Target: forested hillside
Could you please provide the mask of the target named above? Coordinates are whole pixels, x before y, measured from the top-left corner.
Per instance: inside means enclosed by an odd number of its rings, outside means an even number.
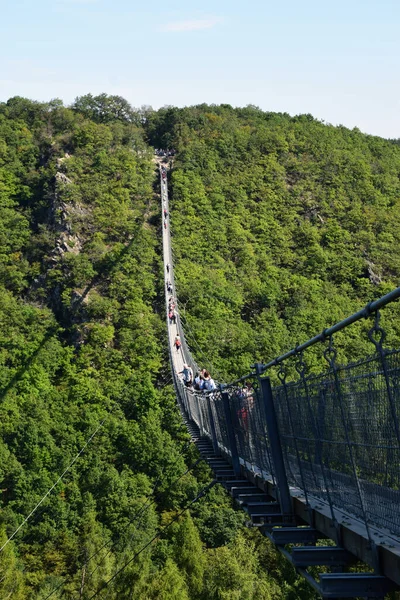
[[[263,338],[263,353],[275,326],[277,340],[269,353],[279,348],[301,314],[300,310],[313,269],[308,240],[314,238],[313,216],[305,217],[297,242],[284,226],[298,209],[283,173],[279,155],[288,154],[284,118],[269,131],[268,119],[258,112],[202,108],[184,113],[174,111],[174,123],[168,123],[168,112],[150,113],[133,110],[123,98],[82,96],[68,109],[59,101],[39,103],[16,97],[0,105],[0,431],[0,599],[91,599],[123,565],[129,564],[97,597],[175,600],[312,598],[312,594],[260,535],[243,527],[244,518],[218,485],[179,517],[184,508],[211,480],[212,474],[201,463],[190,469],[198,458],[180,421],[171,384],[166,344],[158,198],[150,143],[168,135],[179,150],[173,177],[174,246],[179,264],[180,289],[194,323],[203,321],[198,333],[204,348],[211,351],[227,374],[245,366]],[[380,277],[396,277],[396,253],[386,253],[382,265],[377,258],[397,231],[379,204],[382,232],[368,258]],[[400,149],[392,147],[392,168],[385,171],[389,145],[382,143],[380,199],[394,214],[398,181],[393,175]],[[298,276],[298,308],[287,303],[291,294],[287,263],[297,271],[310,260],[307,273]],[[293,167],[292,190],[308,194],[305,177]],[[321,285],[336,290],[332,268]],[[306,170],[311,166],[294,155],[289,160]],[[62,481],[38,504],[64,471]],[[306,311],[302,327],[310,326],[310,316]],[[256,121],[267,122],[257,135]],[[346,311],[354,297],[349,287]],[[277,192],[285,189],[287,206]],[[348,213],[344,190],[342,214]],[[145,547],[164,528],[159,540]],[[302,122],[302,128],[323,126]],[[337,239],[332,232],[331,253]],[[257,138],[252,150],[248,140]]]
[[[313,598],[313,594],[260,534],[244,527],[244,516],[217,485],[187,511],[183,510],[213,479],[198,457],[180,420],[171,383],[166,342],[158,187],[153,157],[154,147],[175,149],[170,178],[172,228],[180,310],[194,354],[200,364],[212,364],[212,374],[225,380],[248,371],[254,360],[269,360],[398,285],[400,270],[400,146],[396,143],[319,122],[308,116],[265,113],[253,107],[205,106],[136,111],[119,96],[80,97],[68,108],[57,100],[42,104],[16,97],[0,105],[0,490],[0,575],[0,599],[91,599],[122,566],[129,564],[97,597],[174,600]],[[372,353],[367,337],[356,334],[369,323],[360,323],[351,337],[336,336],[341,362]],[[384,311],[388,345],[400,342],[400,328],[396,304]],[[306,356],[313,369],[322,368],[317,351]],[[39,502],[64,471],[63,478],[37,508]],[[146,546],[161,531],[159,539]]]
[[[185,109],[167,108],[148,115],[147,130],[151,143],[157,147],[173,147],[177,151],[172,176],[171,226],[180,299],[187,325],[187,336],[195,354],[202,348],[217,374],[225,380],[246,373],[254,361],[268,361],[355,311],[399,284],[400,262],[398,247],[400,236],[400,147],[395,142],[363,134],[359,131],[326,125],[307,115],[292,117],[286,114],[266,113],[254,107],[234,109],[227,105],[215,106],[202,105]],[[372,326],[366,322],[353,327],[351,338],[338,334],[336,341],[340,363],[370,354],[374,349],[365,336],[359,336],[358,331]],[[388,346],[400,342],[400,327],[395,306],[384,311]],[[312,368],[321,370],[321,348],[307,353],[306,358]]]

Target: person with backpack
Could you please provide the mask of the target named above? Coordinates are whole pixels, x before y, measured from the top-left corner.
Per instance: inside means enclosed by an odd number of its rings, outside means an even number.
[[[185,386],[187,387],[191,387],[193,382],[193,371],[191,367],[188,364],[184,363],[182,371],[178,373],[178,375],[182,374],[183,376],[182,378]]]
[[[240,406],[237,412],[238,421],[244,437],[245,442],[247,443],[249,438],[250,426],[250,418],[252,410],[254,405],[254,401],[252,384],[249,380],[248,382],[246,382],[244,387],[237,391],[237,397],[240,403]]]
[[[196,372],[196,375],[194,379],[194,388],[196,391],[200,391],[202,389],[201,386],[203,382],[202,378],[199,372]]]
[[[208,371],[204,370],[203,373],[203,381],[204,379],[203,391],[213,391],[216,389],[216,385],[214,381],[211,377]]]
[[[178,353],[182,345],[179,334],[177,334],[174,342],[175,348],[176,346],[176,350]]]

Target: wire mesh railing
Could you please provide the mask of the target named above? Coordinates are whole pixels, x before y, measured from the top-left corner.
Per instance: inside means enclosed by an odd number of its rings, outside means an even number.
[[[299,377],[298,381],[287,383],[284,362],[279,371],[281,385],[274,388],[273,392],[279,430],[289,484],[301,488],[305,494],[321,499],[330,505],[332,514],[335,508],[343,508],[362,521],[367,528],[371,525],[386,529],[400,537],[400,442],[398,424],[400,412],[400,356],[398,350],[386,351],[381,346],[374,356],[354,364],[342,366],[336,364],[336,353],[331,338],[325,355],[328,361],[328,370],[319,376],[307,376],[301,354],[297,358]]]
[[[400,297],[399,287],[347,318],[265,365],[257,365],[257,370],[230,384],[222,386],[210,393],[199,393],[187,387],[174,375],[179,402],[184,415],[199,427],[200,433],[211,440],[217,453],[225,454],[236,469],[246,469],[273,483],[287,510],[288,491],[300,490],[306,505],[317,502],[325,504],[335,522],[338,509],[361,522],[372,544],[371,527],[378,528],[400,537],[400,349],[385,348],[385,332],[380,324],[380,309]],[[355,363],[344,366],[338,364],[333,335],[362,319],[375,319],[368,336],[373,354]],[[323,345],[326,367],[318,376],[307,371],[305,353],[315,344]],[[178,315],[178,328],[181,333],[183,352],[186,362],[197,372],[198,366],[186,342],[181,320]],[[274,368],[280,383],[272,387],[268,376]],[[169,246],[168,260],[173,261]],[[172,271],[171,279],[176,293]]]
[[[382,528],[400,538],[400,441],[399,430],[400,408],[400,351],[383,348],[384,333],[379,324],[379,311],[369,335],[375,346],[375,354],[356,363],[343,366],[336,364],[336,353],[332,335],[325,341],[327,368],[319,375],[307,373],[303,352],[294,353],[277,364],[280,383],[271,389],[273,403],[287,486],[301,490],[307,505],[311,500],[325,503],[329,507],[333,521],[337,519],[337,509],[346,512],[363,523],[369,537],[371,527]],[[250,374],[247,378],[208,395],[218,448],[232,459],[232,440],[229,436],[229,427],[232,431],[239,462],[242,466],[275,483],[275,469],[267,424],[266,405],[263,399],[262,383],[266,369],[261,365],[259,375]],[[205,397],[189,391],[192,418],[201,429],[202,434],[212,438],[210,415]],[[293,365],[298,376],[294,381],[288,381],[287,372],[293,372]],[[222,399],[224,393],[228,399],[229,411],[228,417]]]

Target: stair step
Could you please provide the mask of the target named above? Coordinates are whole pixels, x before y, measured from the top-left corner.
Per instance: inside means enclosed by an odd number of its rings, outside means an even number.
[[[249,482],[245,478],[241,478],[239,479],[232,479],[225,482],[225,485],[228,486],[232,487],[249,486]]]
[[[234,475],[234,471],[231,465],[218,465],[214,467],[214,470],[218,472],[228,472]]]
[[[218,470],[220,471],[215,471],[215,475],[217,479],[233,477],[231,476],[234,474],[233,470]]]
[[[265,522],[265,521],[276,524],[278,522],[282,522],[283,520],[283,514],[281,513],[271,513],[262,512],[258,513],[248,513],[251,518],[253,522]],[[262,519],[263,521],[260,520]]]
[[[253,523],[253,527],[257,527],[261,533],[263,533],[267,532],[270,534],[278,528],[289,528],[293,526],[293,522],[289,522],[282,520],[281,522],[259,523]]]
[[[382,598],[388,593],[397,587],[392,581],[383,576],[367,573],[329,573],[327,574],[320,574],[319,588],[324,599],[325,598],[370,597],[378,597]]]
[[[216,473],[224,472],[225,473],[229,471],[229,472],[232,476],[233,470],[229,465],[219,465],[215,466],[211,465],[207,465]]]
[[[323,546],[303,546],[301,547],[294,547],[291,554],[292,558],[292,562],[295,567],[324,566],[333,566],[344,565],[355,560],[354,556],[341,547]]]
[[[314,543],[318,539],[323,536],[318,531],[313,528],[309,527],[286,527],[288,528],[276,529],[272,532],[272,539],[277,545],[296,544]]]
[[[250,515],[259,514],[279,514],[281,510],[279,503],[275,502],[249,502],[244,508]]]
[[[245,482],[248,484],[245,486],[240,486],[234,485],[236,486],[231,487],[230,492],[233,497],[235,497],[242,493],[250,493],[258,489],[253,486],[249,486],[248,482]]]
[[[247,494],[240,494],[236,496],[236,499],[239,504],[244,505],[248,504],[250,502],[264,502],[273,501],[270,496],[261,492],[253,492],[255,493]]]

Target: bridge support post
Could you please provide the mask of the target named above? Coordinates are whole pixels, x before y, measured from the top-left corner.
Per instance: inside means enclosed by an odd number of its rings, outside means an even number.
[[[274,468],[274,473],[276,480],[280,506],[283,514],[288,515],[293,514],[292,505],[287,478],[279,432],[271,385],[269,378],[261,378],[261,364],[256,364],[256,370],[261,389],[261,399],[264,404],[266,418],[266,422],[272,460]]]
[[[202,438],[205,434],[204,422],[203,415],[203,409],[202,404],[205,400],[201,397],[199,397],[198,396],[196,405],[198,416],[198,424],[200,432]]]
[[[190,401],[188,397],[188,394],[186,388],[183,388],[183,396],[185,400],[187,415],[190,421],[194,421],[191,409]]]
[[[186,413],[190,420],[193,420],[191,413],[190,407],[190,403],[186,390],[183,392],[184,404],[186,412]]]
[[[178,383],[176,383],[175,387],[177,395],[178,395],[180,405],[182,406],[186,414],[188,414],[187,402],[184,394],[182,394]]]
[[[214,416],[212,411],[211,400],[210,396],[208,395],[206,400],[207,402],[207,406],[210,425],[212,441],[214,452],[216,455],[220,455],[216,433],[215,425]]]
[[[226,425],[229,443],[231,452],[232,466],[236,476],[240,476],[241,473],[240,464],[236,441],[231,411],[230,408],[230,401],[228,392],[221,391],[221,396],[223,404]]]

